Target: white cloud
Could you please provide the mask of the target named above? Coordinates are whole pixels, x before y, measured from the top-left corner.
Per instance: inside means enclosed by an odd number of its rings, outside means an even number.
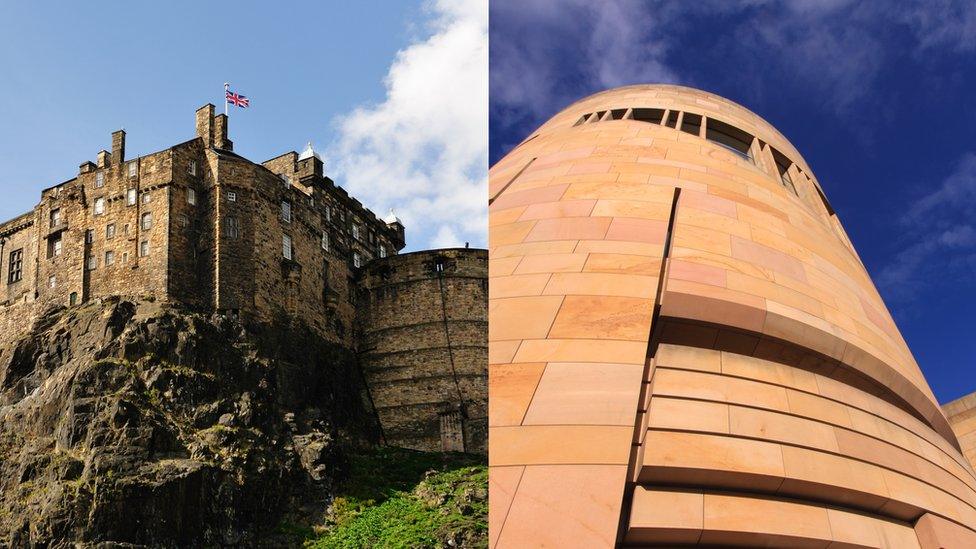
[[[967,153],[961,157],[953,171],[932,191],[914,201],[911,209],[901,221],[910,239],[880,271],[878,282],[888,295],[901,302],[910,303],[918,297],[920,289],[936,280],[953,276],[970,277],[976,273],[976,228],[971,224],[976,215],[976,153]]]
[[[820,100],[837,114],[846,116],[866,107],[884,111],[882,106],[866,103],[884,70],[903,53],[924,58],[934,48],[963,53],[976,50],[976,4],[970,0],[907,0],[900,2],[874,0],[704,0],[676,2],[620,0],[511,0],[492,2],[493,29],[491,90],[493,125],[504,129],[539,123],[570,102],[597,91],[626,84],[672,82],[695,86],[696,67],[675,64],[671,56],[690,33],[704,34],[706,55],[724,55],[728,71],[708,77],[711,84],[726,81],[755,104],[766,94],[779,93],[783,85],[801,87],[809,98]],[[713,30],[696,24],[720,18],[721,27]]]
[[[408,248],[419,249],[445,242],[460,243],[463,239],[479,247],[486,244],[487,214],[487,187],[488,17],[486,0],[435,0],[426,5],[430,16],[428,36],[398,52],[386,76],[386,99],[378,104],[364,106],[338,121],[339,134],[327,154],[332,174],[346,189],[381,216],[390,208],[395,208],[407,230]]]
[[[912,223],[920,222],[925,216],[936,215],[938,219],[945,218],[939,214],[939,210],[960,208],[968,215],[976,215],[976,153],[967,153],[962,157],[954,171],[943,182],[936,190],[916,201],[905,221]]]

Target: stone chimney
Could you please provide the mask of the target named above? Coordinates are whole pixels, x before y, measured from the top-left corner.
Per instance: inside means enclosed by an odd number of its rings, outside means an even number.
[[[215,108],[213,104],[208,103],[196,111],[196,133],[203,141],[205,147],[210,148],[214,147],[214,112]]]
[[[120,129],[112,133],[112,146],[111,159],[115,164],[119,165],[123,163],[125,158],[125,131]]]
[[[107,151],[103,149],[97,153],[96,167],[101,168],[107,168],[111,160],[111,154]]]
[[[88,173],[96,169],[95,164],[90,161],[87,161],[80,164],[79,171],[80,174]]]
[[[215,147],[218,148],[233,151],[233,145],[232,141],[228,139],[228,117],[224,114],[218,114],[214,119],[214,131]]]

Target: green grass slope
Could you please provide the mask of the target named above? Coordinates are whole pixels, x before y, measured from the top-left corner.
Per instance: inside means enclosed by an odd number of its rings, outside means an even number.
[[[305,547],[309,549],[487,547],[488,473],[484,457],[462,454],[429,453],[383,447],[371,453],[352,456],[350,474],[338,491],[325,525],[316,529],[306,537]]]

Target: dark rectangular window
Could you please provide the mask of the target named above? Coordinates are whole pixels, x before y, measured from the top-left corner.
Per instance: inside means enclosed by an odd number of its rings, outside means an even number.
[[[619,120],[623,118],[626,113],[627,109],[612,109],[610,119],[613,120]]]
[[[792,163],[787,157],[774,148],[770,147],[776,166],[779,177],[782,185],[794,194],[798,196],[794,183],[789,173],[789,169]]]
[[[683,116],[681,130],[687,133],[695,135],[700,135],[700,131],[702,119],[700,115],[685,112],[684,117]]]
[[[635,108],[633,111],[633,119],[639,121],[656,124],[660,124],[664,116],[664,112],[662,109],[642,108]]]
[[[750,151],[753,139],[753,136],[741,130],[721,121],[709,117],[706,126],[706,139],[731,151],[744,159],[751,161]]]
[[[20,281],[22,278],[23,254],[23,248],[12,251],[9,255],[8,272],[8,283],[11,284]]]
[[[665,125],[672,128],[676,128],[679,111],[671,111],[669,114]]]

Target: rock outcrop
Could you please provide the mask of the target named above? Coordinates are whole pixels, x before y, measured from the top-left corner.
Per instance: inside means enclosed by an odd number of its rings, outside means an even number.
[[[245,326],[226,316],[207,317],[150,302],[114,298],[47,312],[22,336],[0,347],[0,547],[131,547],[280,546],[274,537],[275,526],[288,516],[319,514],[327,505],[332,483],[343,466],[343,449],[375,442],[376,427],[355,358],[349,351],[326,342],[299,325]]]

